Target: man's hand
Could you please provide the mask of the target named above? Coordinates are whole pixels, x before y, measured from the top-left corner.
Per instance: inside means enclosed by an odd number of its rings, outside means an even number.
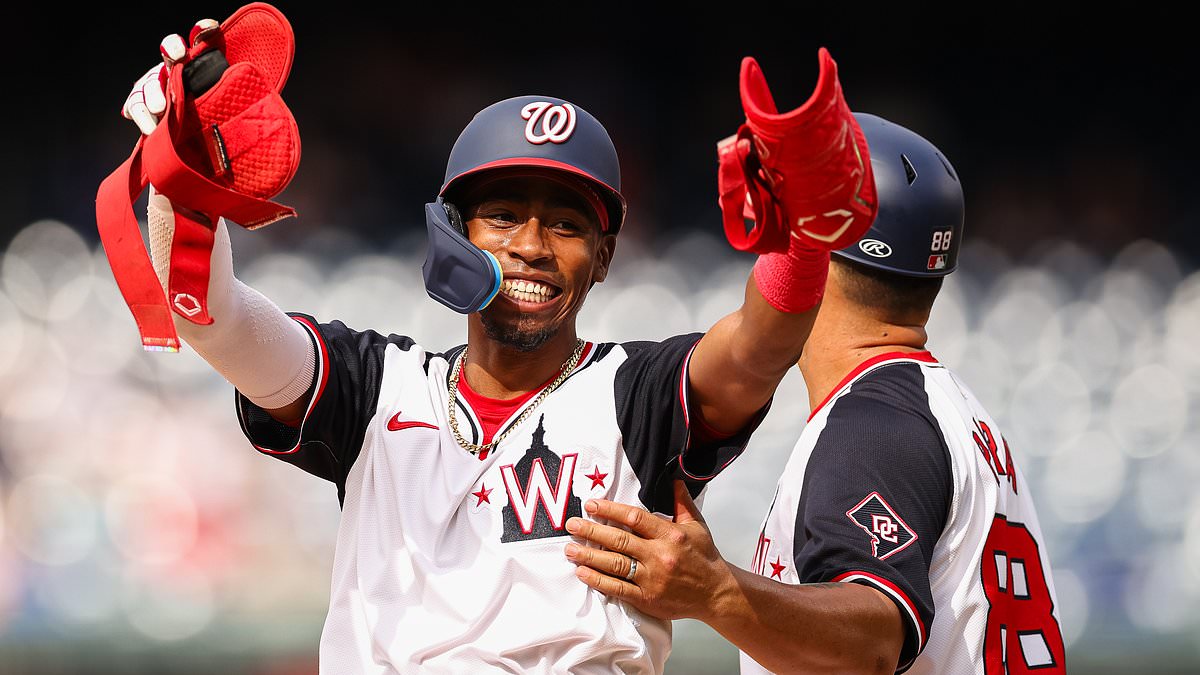
[[[166,108],[166,82],[171,66],[186,55],[188,45],[179,34],[172,34],[165,37],[160,44],[160,52],[164,62],[152,67],[140,78],[136,81],[122,108],[122,116],[133,121],[144,136],[152,133]],[[212,19],[203,19],[195,23],[189,35],[191,45],[202,39],[211,31],[219,28],[219,23]]]
[[[568,520],[566,528],[574,535],[603,549],[571,543],[566,546],[566,557],[578,565],[576,574],[584,583],[608,596],[625,601],[647,614],[663,619],[692,618],[703,620],[712,613],[724,589],[732,588],[734,582],[730,568],[717,551],[708,527],[682,481],[675,480],[675,521],[671,522],[639,508],[606,500],[591,500],[584,506],[592,517],[606,520],[630,529],[600,524],[576,517]],[[632,577],[627,577],[633,565],[631,561],[637,561]]]
[[[567,520],[566,529],[592,546],[568,543],[566,557],[577,564],[576,576],[588,586],[660,619],[695,618],[705,623],[769,670],[778,673],[889,673],[895,670],[906,631],[897,605],[875,588],[853,583],[785,584],[729,565],[718,553],[708,528],[682,482],[675,481],[676,519],[672,522],[635,507],[604,500],[590,500],[584,505],[590,516],[614,523],[608,526],[577,517]],[[627,578],[633,561],[637,563],[631,578]]]

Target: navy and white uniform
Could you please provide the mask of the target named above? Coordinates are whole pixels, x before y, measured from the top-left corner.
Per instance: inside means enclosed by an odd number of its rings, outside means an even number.
[[[299,428],[278,423],[238,392],[235,403],[243,432],[258,449],[336,484],[342,505],[328,612],[320,643],[320,669],[329,673],[660,673],[670,650],[670,623],[650,617],[582,585],[564,554],[567,518],[584,515],[583,501],[601,497],[670,515],[673,510],[672,479],[687,476],[694,494],[741,452],[765,409],[739,435],[710,444],[690,443],[687,376],[689,357],[701,334],[682,335],[660,342],[588,344],[578,367],[488,454],[473,456],[456,442],[448,421],[448,380],[463,347],[443,353],[429,352],[407,337],[352,330],[341,322],[319,323],[310,315],[288,313],[306,328],[318,352],[315,394]],[[470,442],[485,443],[486,399],[470,394],[461,378],[456,405],[459,430]],[[498,436],[534,400],[531,394],[495,428]]]
[[[810,416],[781,477],[754,554],[752,570],[785,583],[851,582],[873,586],[897,603],[906,631],[898,673],[1065,673],[1063,640],[1050,565],[1031,496],[1018,460],[993,419],[960,380],[927,352],[896,353],[872,357],[852,371]],[[743,674],[767,672],[744,652],[741,656]]]

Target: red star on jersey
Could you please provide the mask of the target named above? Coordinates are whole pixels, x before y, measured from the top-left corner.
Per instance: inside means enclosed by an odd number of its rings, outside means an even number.
[[[786,566],[781,564],[781,558],[777,555],[776,561],[771,563],[770,564],[772,568],[771,578],[778,578],[782,580],[781,574],[786,568]]]
[[[598,466],[594,465],[594,469],[592,474],[585,474],[585,477],[592,480],[591,490],[597,487],[605,487],[604,481],[608,474],[599,472]]]
[[[472,495],[477,497],[477,507],[485,503],[490,504],[489,496],[492,489],[487,489],[485,484],[481,484],[481,488],[479,491],[471,493]]]

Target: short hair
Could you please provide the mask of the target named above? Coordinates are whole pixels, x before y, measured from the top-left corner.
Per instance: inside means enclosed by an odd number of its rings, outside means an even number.
[[[838,265],[844,281],[844,289],[848,298],[855,303],[878,312],[884,319],[904,323],[925,323],[935,299],[943,284],[944,276],[928,277],[919,277],[903,275],[878,269],[847,258],[833,256],[830,263]]]

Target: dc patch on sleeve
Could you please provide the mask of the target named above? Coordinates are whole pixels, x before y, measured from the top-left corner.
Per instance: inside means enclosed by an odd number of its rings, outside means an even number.
[[[870,537],[872,554],[882,561],[910,546],[919,536],[902,520],[885,500],[876,492],[872,492],[857,505],[845,514]]]

